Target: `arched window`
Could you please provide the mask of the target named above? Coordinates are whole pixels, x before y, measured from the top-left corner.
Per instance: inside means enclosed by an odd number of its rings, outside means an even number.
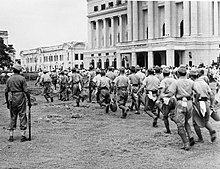
[[[90,64],[94,67],[93,68],[95,67],[94,60],[92,59]]]
[[[183,23],[184,25],[183,21],[183,19],[180,23],[180,36],[181,38],[184,34],[184,26]]]
[[[97,63],[97,67],[100,69],[102,69],[102,60],[100,58]]]
[[[162,27],[162,36],[165,36],[165,22]]]
[[[109,65],[109,59],[108,58],[106,59],[105,68],[108,69]]]

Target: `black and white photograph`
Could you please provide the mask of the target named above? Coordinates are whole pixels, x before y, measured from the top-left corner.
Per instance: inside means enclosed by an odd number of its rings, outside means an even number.
[[[219,139],[220,127],[220,1],[212,0],[171,1],[165,0],[160,1],[144,0],[0,0],[0,169],[220,169],[220,143]]]

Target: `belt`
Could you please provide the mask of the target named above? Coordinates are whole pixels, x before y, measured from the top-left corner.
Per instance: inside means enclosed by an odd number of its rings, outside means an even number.
[[[116,88],[119,90],[127,90],[127,86],[122,86],[120,87]]]
[[[207,101],[209,99],[206,97],[202,97],[198,100],[201,101]]]
[[[148,90],[146,91],[147,93],[152,92],[152,94],[156,94],[157,92],[157,90]]]
[[[12,93],[17,93],[22,92],[24,91],[9,91]]]
[[[74,84],[78,84],[79,82],[80,81],[72,83],[74,86]]]
[[[104,90],[110,90],[106,87],[101,87],[100,90],[104,89],[102,90],[106,89]]]
[[[132,86],[138,87],[140,85],[136,84],[132,84]]]
[[[189,96],[190,97],[185,97],[187,100],[191,100],[193,99]],[[179,97],[181,98],[177,98],[178,101],[183,99],[184,97]]]

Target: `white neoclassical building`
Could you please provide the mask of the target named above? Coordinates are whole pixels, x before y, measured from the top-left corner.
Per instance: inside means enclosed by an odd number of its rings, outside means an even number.
[[[112,64],[117,68],[124,66],[139,65],[142,67],[150,67],[157,65],[179,66],[181,64],[196,65],[202,62],[209,64],[220,61],[220,2],[216,1],[148,1],[114,0],[87,0],[88,14],[88,46],[85,52],[85,65],[86,69],[91,63],[96,67],[105,68]]]
[[[84,55],[85,43],[83,42],[70,42],[59,45],[46,47],[42,47],[34,49],[26,50],[20,52],[21,60],[21,64],[26,70],[27,71],[37,71],[40,69],[46,69],[50,71],[54,69],[60,69],[65,70],[70,69],[74,67],[80,68],[84,68]]]

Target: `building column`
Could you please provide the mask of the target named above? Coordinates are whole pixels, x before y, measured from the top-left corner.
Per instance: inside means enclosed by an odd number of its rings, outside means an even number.
[[[104,40],[103,47],[106,48],[107,46],[107,30],[106,23],[106,19],[103,19],[103,42]]]
[[[96,24],[96,48],[99,48],[99,43],[100,45],[99,40],[99,33],[100,35],[99,30],[99,21],[97,19]]]
[[[132,41],[132,29],[133,25],[132,20],[132,1],[128,1],[127,10],[128,11],[127,13],[127,17],[128,23],[127,21],[128,25],[127,23],[128,37],[128,41]]]
[[[189,9],[189,3],[191,2],[187,1],[183,1],[183,18],[184,32],[184,36],[189,36],[190,34],[190,15],[189,11],[190,7]]]
[[[218,1],[214,1],[214,35],[217,36],[218,36],[218,32],[219,34],[218,29],[218,24],[219,26],[218,17],[218,11],[219,13],[218,8]]]
[[[154,28],[153,23],[154,25],[153,13],[153,9],[154,5],[152,4],[155,2],[151,1],[148,1],[148,39],[153,39],[154,37]]]
[[[192,22],[191,27],[191,35],[192,35],[196,36],[198,33],[198,1],[191,1],[191,24]]]
[[[131,57],[131,66],[136,66],[137,64],[137,57],[136,52],[132,52]]]
[[[89,21],[88,24],[88,46],[90,50],[92,47],[92,22]]]
[[[173,49],[170,49],[166,50],[166,65],[169,66],[174,66],[174,59],[175,51]]]
[[[122,15],[117,16],[119,17],[119,21],[120,25],[119,24],[120,27],[120,31],[119,29],[120,33],[120,42],[123,42],[123,20]]]
[[[122,54],[118,53],[116,54],[117,68],[117,69],[121,68],[121,55]],[[113,59],[114,61],[114,58]]]
[[[137,41],[138,39],[138,1],[133,1],[133,41]]]
[[[148,51],[148,66],[146,67],[151,68],[153,67],[153,51]]]
[[[114,21],[114,17],[109,18],[111,19],[111,29],[112,27],[111,32],[112,42],[112,46],[116,45],[115,44],[115,30]]]
[[[165,11],[164,9],[165,13],[165,36],[171,36],[171,1],[165,1]]]

